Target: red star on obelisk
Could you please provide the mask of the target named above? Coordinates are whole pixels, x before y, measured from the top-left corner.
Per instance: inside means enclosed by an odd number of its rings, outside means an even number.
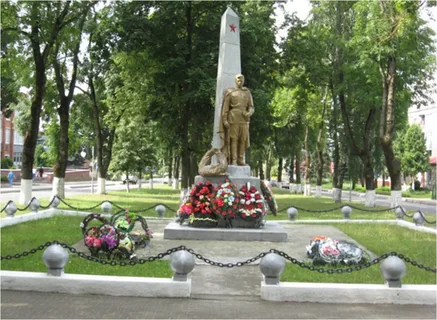
[[[233,24],[230,25],[229,25],[231,29],[230,30],[231,32],[235,32],[235,29],[238,27]]]

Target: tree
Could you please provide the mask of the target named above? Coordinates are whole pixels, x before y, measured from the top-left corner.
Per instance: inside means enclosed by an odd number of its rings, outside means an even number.
[[[1,2],[1,6],[8,6],[8,11],[13,17],[2,21],[2,33],[12,33],[18,36],[6,45],[12,47],[18,43],[21,45],[27,41],[30,52],[25,52],[33,57],[31,63],[33,71],[31,75],[34,81],[32,90],[31,121],[30,125],[24,137],[23,154],[21,176],[22,176],[20,200],[21,204],[27,203],[31,199],[32,179],[32,171],[34,160],[34,156],[38,133],[41,113],[46,86],[47,69],[49,68],[49,56],[63,28],[77,18],[71,9],[72,2],[19,2],[15,4]]]
[[[379,123],[379,140],[383,150],[386,164],[391,179],[392,201],[392,206],[399,205],[401,194],[401,161],[396,156],[393,149],[393,139],[396,127],[399,126],[399,118],[415,100],[420,103],[427,99],[426,91],[435,61],[433,54],[434,48],[431,37],[432,33],[431,29],[425,26],[425,22],[419,16],[421,1],[404,1],[398,0],[388,2],[384,1],[372,2],[359,1],[355,6],[357,12],[355,27],[355,41],[361,52],[361,59],[373,62],[372,67],[379,71],[381,87],[381,109]],[[403,74],[399,78],[397,74]]]
[[[71,28],[65,28],[62,32],[64,36],[61,42],[59,37],[54,46],[52,60],[55,76],[56,85],[58,93],[59,105],[57,109],[57,113],[59,117],[59,134],[56,138],[59,140],[58,145],[56,159],[54,166],[53,194],[61,198],[65,197],[64,186],[65,173],[67,165],[69,146],[70,112],[70,105],[73,99],[74,92],[77,78],[79,59],[79,53],[84,25],[90,8],[95,3],[92,2],[88,3],[84,3],[82,8],[78,8],[78,13],[79,17],[76,25],[72,25]],[[60,60],[62,59],[60,52],[65,56],[72,55],[72,69],[70,78],[68,83],[67,76],[67,59],[63,59],[65,63],[61,66]]]
[[[399,137],[401,140],[401,146],[399,155],[398,155],[401,160],[401,169],[404,174],[412,179],[412,187],[414,190],[414,183],[416,174],[420,172],[425,172],[429,167],[429,157],[428,153],[426,149],[426,145],[424,135],[419,125],[414,124],[409,126],[404,135]]]

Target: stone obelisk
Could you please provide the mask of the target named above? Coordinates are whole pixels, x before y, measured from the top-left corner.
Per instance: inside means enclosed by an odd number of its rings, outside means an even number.
[[[218,66],[216,90],[215,108],[212,147],[220,149],[221,145],[219,134],[218,135],[220,116],[222,109],[223,95],[225,90],[235,86],[235,76],[241,73],[240,39],[240,31],[239,18],[235,12],[229,7],[228,7],[221,19],[220,43],[219,52]],[[215,162],[215,157],[213,157],[212,162]]]

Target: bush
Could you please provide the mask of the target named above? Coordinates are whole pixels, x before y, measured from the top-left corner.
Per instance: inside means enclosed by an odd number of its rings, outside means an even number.
[[[420,181],[416,180],[414,182],[414,189],[417,190],[421,190]]]
[[[365,192],[366,190],[366,188],[359,185],[356,185],[354,189],[354,191],[361,192]]]
[[[1,169],[11,169],[13,166],[13,160],[10,158],[4,158],[2,159],[1,160]]]
[[[1,175],[1,182],[8,182],[8,180],[7,176],[3,175]]]

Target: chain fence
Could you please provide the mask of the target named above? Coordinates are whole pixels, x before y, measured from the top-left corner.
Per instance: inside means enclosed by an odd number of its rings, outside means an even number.
[[[1,261],[6,260],[18,259],[33,254],[50,246],[55,244],[59,245],[82,258],[91,261],[105,265],[116,266],[133,266],[162,259],[167,256],[178,251],[184,250],[192,254],[198,259],[213,266],[224,268],[242,267],[261,259],[269,253],[275,253],[294,264],[302,268],[321,273],[334,274],[341,274],[350,273],[368,268],[379,263],[385,259],[392,256],[396,256],[415,267],[431,272],[437,273],[437,269],[429,266],[425,266],[409,258],[402,254],[395,252],[386,253],[364,264],[353,265],[346,268],[328,268],[316,267],[305,262],[300,261],[279,250],[271,249],[267,252],[262,252],[254,257],[241,262],[231,263],[227,263],[217,262],[204,257],[200,254],[189,248],[183,245],[169,249],[164,252],[145,258],[133,259],[125,261],[107,260],[86,254],[86,253],[77,251],[77,249],[67,244],[55,240],[48,242],[28,251],[11,255],[1,256]]]
[[[349,207],[356,210],[364,212],[374,213],[378,213],[391,211],[400,208],[405,216],[409,218],[413,218],[413,215],[409,215],[402,206],[398,205],[398,206],[380,209],[368,209],[359,207],[352,205],[342,205],[334,208],[317,210],[311,209],[307,209],[300,207],[294,206],[291,204],[282,209],[278,210],[278,213],[282,213],[292,207],[300,211],[312,213],[326,213],[335,211],[340,210],[345,207]],[[56,196],[54,196],[51,200],[49,204],[45,206],[40,205],[41,208],[46,209],[50,208],[56,199],[69,208],[75,211],[86,211],[93,210],[101,206],[105,202],[109,203],[120,210],[126,210],[127,208],[122,207],[113,202],[109,200],[105,200],[93,206],[89,207],[82,208],[73,206],[68,203],[63,199]],[[151,210],[161,205],[171,212],[176,213],[176,210],[163,203],[158,203],[146,208],[141,210],[135,210],[136,213],[143,213]],[[416,210],[428,224],[436,224],[436,221],[429,221],[426,217],[420,210]],[[16,207],[18,211],[23,211],[28,209],[35,197],[33,197],[25,207],[21,208]],[[7,206],[14,201],[10,200],[6,204],[0,211],[0,213],[6,210]]]

